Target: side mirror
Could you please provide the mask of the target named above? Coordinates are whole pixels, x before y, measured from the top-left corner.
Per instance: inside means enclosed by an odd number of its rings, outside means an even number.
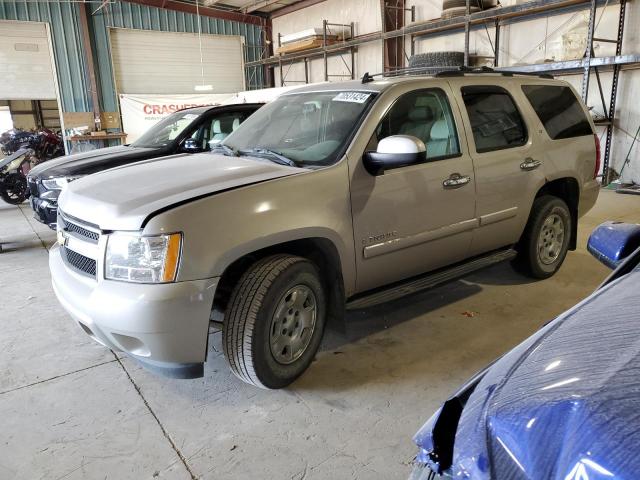
[[[376,152],[365,152],[363,159],[364,166],[367,171],[373,175],[381,175],[387,170],[408,166],[426,161],[426,148],[424,143],[416,137],[408,135],[395,135],[384,138],[380,141]]]
[[[625,223],[608,221],[598,226],[590,235],[587,246],[588,251],[597,259],[610,268],[615,269],[623,260],[640,247],[640,225],[636,224]]]
[[[181,148],[181,151],[185,153],[195,153],[202,152],[203,150],[199,142],[195,139],[191,138],[188,138],[183,141]]]

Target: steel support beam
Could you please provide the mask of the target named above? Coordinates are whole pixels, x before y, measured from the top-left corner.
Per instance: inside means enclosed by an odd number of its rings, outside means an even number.
[[[616,64],[613,68],[612,86],[608,116],[608,121],[606,135],[605,146],[603,158],[603,175],[602,180],[605,185],[609,184],[610,170],[610,160],[611,146],[613,134],[619,75],[622,65]],[[621,0],[620,4],[619,19],[616,46],[616,54],[620,56],[622,48],[626,8],[626,0]]]
[[[494,68],[497,68],[499,66],[499,62],[500,56],[499,58],[500,40],[500,20],[496,18],[495,23],[495,28],[494,51]]]
[[[134,3],[151,7],[161,8],[193,14],[197,14],[199,9],[199,14],[204,16],[245,23],[261,26],[264,26],[264,18],[254,15],[248,15],[236,12],[201,6],[197,8],[195,4],[185,3],[175,0],[126,0],[130,3]]]
[[[262,8],[268,7],[282,2],[282,0],[261,0],[257,1],[253,1],[241,7],[241,11],[244,13],[251,13],[259,10]]]
[[[306,8],[323,2],[327,0],[302,0],[289,5],[274,11],[269,14],[270,18],[275,18],[292,13],[305,8]]]
[[[501,71],[507,71],[517,73],[543,73],[547,72],[551,73],[555,72],[564,73],[581,73],[585,65],[585,59],[576,59],[567,61],[517,66],[500,67],[494,70]],[[625,55],[606,57],[591,57],[591,67],[597,67],[604,68],[608,67],[612,68],[616,65],[620,66],[631,65],[640,65],[640,54]]]
[[[101,129],[99,92],[96,78],[92,45],[91,36],[88,23],[88,14],[85,1],[78,4],[80,20],[80,25],[82,33],[82,38],[84,46],[85,59],[89,77],[89,85],[92,102],[92,108],[94,116],[94,123],[96,130]]]
[[[464,20],[464,66],[469,66],[469,57],[470,35],[470,0],[466,0],[466,14]]]
[[[583,100],[586,105],[588,98],[588,94],[590,79],[590,68],[591,66],[590,61],[592,57],[593,47],[593,40],[595,25],[597,4],[597,0],[591,0],[591,4],[587,35],[587,45],[584,57],[583,68],[582,91]]]

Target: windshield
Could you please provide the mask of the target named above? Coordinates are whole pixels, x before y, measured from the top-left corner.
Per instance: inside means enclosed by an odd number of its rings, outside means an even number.
[[[198,113],[187,111],[173,113],[157,123],[152,127],[137,140],[130,145],[134,147],[147,148],[158,148],[167,146],[173,141],[196,119],[201,115]]]
[[[358,127],[375,94],[371,92],[355,91],[321,91],[283,95],[259,110],[247,120],[223,142],[225,146],[242,155],[270,156],[271,159],[284,164],[287,159],[296,165],[309,167],[329,165],[338,161],[353,133]]]

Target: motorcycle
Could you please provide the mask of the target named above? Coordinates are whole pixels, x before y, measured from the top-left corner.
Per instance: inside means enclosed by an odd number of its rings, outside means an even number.
[[[36,132],[33,142],[29,145],[34,151],[34,156],[38,163],[54,158],[65,155],[64,146],[62,139],[59,135],[48,129],[44,128]],[[32,161],[32,167],[36,164]]]
[[[0,148],[6,155],[10,155],[24,148],[29,148],[33,150],[32,161],[33,166],[44,161],[61,156],[65,154],[63,141],[60,135],[46,128],[43,128],[37,131],[31,132],[14,129],[8,131],[0,135]]]
[[[48,160],[65,154],[62,138],[57,134],[50,130],[44,128],[36,132],[30,132],[14,129],[0,135],[0,149],[8,156],[0,161],[0,196],[5,202],[16,205],[21,203],[29,197],[29,190],[26,175],[33,166]]]
[[[34,153],[33,149],[27,148],[21,148],[16,151],[4,159],[0,160],[0,197],[6,202],[13,205],[17,205],[25,201],[29,196],[29,191],[26,176],[31,167],[31,159]]]
[[[0,148],[4,154],[9,155],[13,154],[23,148],[31,147],[36,141],[36,135],[32,132],[16,129],[12,129],[0,135]]]

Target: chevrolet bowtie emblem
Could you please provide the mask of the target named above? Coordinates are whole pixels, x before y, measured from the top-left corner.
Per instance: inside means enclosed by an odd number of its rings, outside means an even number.
[[[67,240],[68,240],[68,236],[65,234],[64,230],[58,230],[57,233],[57,241],[60,246],[66,246]]]

